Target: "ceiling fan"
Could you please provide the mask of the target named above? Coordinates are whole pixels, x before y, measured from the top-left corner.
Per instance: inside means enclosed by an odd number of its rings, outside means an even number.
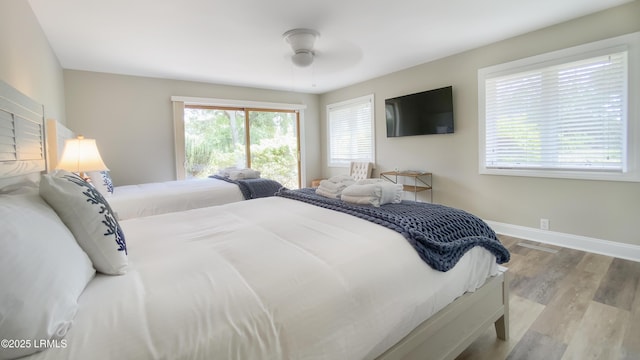
[[[315,54],[313,50],[314,43],[320,34],[316,30],[301,28],[297,28],[285,32],[282,36],[285,41],[290,45],[294,53],[291,57],[293,64],[300,67],[306,67],[312,64]]]

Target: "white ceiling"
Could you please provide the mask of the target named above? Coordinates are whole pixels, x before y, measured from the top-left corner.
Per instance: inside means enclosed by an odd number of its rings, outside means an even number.
[[[322,93],[531,31],[631,1],[625,0],[319,0],[28,0],[63,68],[204,82],[313,93]],[[283,32],[297,27],[311,28],[321,32],[315,46],[316,58],[313,65],[307,68],[297,68],[289,61],[292,51],[282,38]]]

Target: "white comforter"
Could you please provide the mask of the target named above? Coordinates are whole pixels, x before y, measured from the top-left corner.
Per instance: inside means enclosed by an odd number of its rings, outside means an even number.
[[[35,355],[37,359],[373,359],[405,336],[409,331],[464,292],[479,287],[488,275],[496,273],[495,257],[482,248],[476,248],[466,254],[457,266],[447,273],[436,272],[423,262],[403,237],[393,231],[358,218],[289,199],[271,197],[213,207],[121,221],[128,244],[130,265],[128,273],[122,276],[97,276],[88,286],[79,300],[80,307],[73,325],[66,338],[67,348],[50,349]]]
[[[141,184],[115,187],[113,195],[109,196],[107,200],[119,219],[121,220],[186,210],[235,202],[244,200],[242,193],[236,184],[216,179],[206,178]]]

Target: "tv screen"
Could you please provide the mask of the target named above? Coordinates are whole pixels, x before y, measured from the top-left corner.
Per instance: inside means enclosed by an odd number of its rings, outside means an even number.
[[[433,134],[440,134],[453,133],[454,129],[452,91],[452,86],[441,88],[398,97],[385,100],[385,105],[387,132],[387,137],[394,137]]]

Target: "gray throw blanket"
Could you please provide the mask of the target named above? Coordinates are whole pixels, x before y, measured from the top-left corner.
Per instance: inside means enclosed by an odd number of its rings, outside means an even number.
[[[331,199],[317,195],[314,189],[287,190],[283,188],[275,195],[309,203],[325,208],[342,212],[376,223],[398,232],[404,236],[428,265],[437,270],[444,272],[454,267],[461,257],[470,249],[476,246],[482,246],[496,256],[497,263],[501,264],[509,261],[510,255],[508,251],[498,240],[494,231],[482,220],[462,210],[435,204],[407,201],[403,201],[399,204],[386,204],[378,207],[350,204],[337,199]]]
[[[261,178],[252,179],[232,180],[228,178],[217,175],[211,175],[210,178],[226,181],[238,185],[246,201],[247,200],[265,197],[274,196],[282,186],[278,181]]]

